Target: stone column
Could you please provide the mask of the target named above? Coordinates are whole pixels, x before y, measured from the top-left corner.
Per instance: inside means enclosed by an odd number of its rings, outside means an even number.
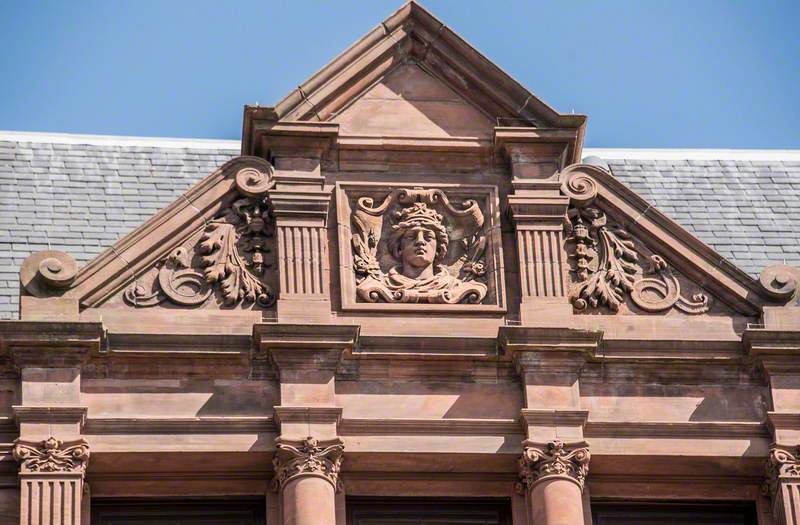
[[[263,138],[275,168],[275,188],[268,193],[275,217],[278,251],[279,297],[277,306],[279,322],[330,322],[331,315],[330,292],[330,271],[327,222],[333,186],[325,184],[322,168],[326,153],[335,142],[338,126],[282,123],[272,127]]]
[[[532,525],[585,525],[583,491],[590,461],[589,446],[583,439],[583,428],[588,418],[588,412],[581,409],[579,379],[586,359],[595,352],[602,338],[601,332],[560,328],[523,327],[501,327],[499,335],[500,343],[511,357],[523,381],[525,407],[521,410],[521,417],[525,425],[527,438],[522,444],[523,453],[519,463],[520,480],[516,487],[518,492],[525,496],[528,510],[528,523]]]
[[[260,351],[268,355],[280,379],[281,405],[275,407],[275,418],[280,428],[280,435],[275,442],[273,489],[279,493],[282,521],[286,525],[345,525],[339,521],[344,514],[337,512],[337,502],[343,490],[339,477],[345,445],[337,434],[342,409],[335,404],[335,373],[343,352],[353,347],[358,335],[358,326],[261,324],[254,327],[254,337]]]
[[[8,346],[21,378],[21,404],[12,408],[21,434],[14,444],[13,455],[20,465],[20,525],[79,525],[89,517],[81,515],[84,490],[84,478],[90,454],[89,444],[81,437],[87,411],[86,407],[80,405],[80,382],[82,367],[93,351],[99,350],[103,326],[97,323],[21,321],[3,324],[0,335]]]
[[[283,521],[284,525],[330,525],[336,523],[336,493],[341,491],[339,476],[344,446],[341,440],[334,439],[321,442],[312,437],[307,437],[301,441],[291,441],[279,438],[276,444],[277,451],[274,460],[275,472],[274,483],[282,495]]]
[[[520,310],[521,323],[525,325],[571,314],[572,308],[568,299],[567,279],[569,267],[564,245],[564,230],[567,223],[567,210],[570,200],[560,192],[559,172],[566,167],[568,153],[572,144],[569,137],[554,138],[541,136],[534,128],[499,128],[495,128],[495,143],[507,157],[511,166],[513,193],[508,198],[509,207],[516,232],[516,241],[521,299]]]
[[[583,442],[566,444],[560,441],[551,441],[547,443],[537,443],[527,440],[523,445],[523,452],[520,462],[520,481],[517,489],[525,492],[531,509],[530,516],[533,525],[584,525],[584,512],[582,494],[589,465],[590,456],[587,443]]]

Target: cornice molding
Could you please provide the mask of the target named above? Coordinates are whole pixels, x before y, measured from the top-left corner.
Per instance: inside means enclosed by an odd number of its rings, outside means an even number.
[[[341,436],[375,435],[414,435],[437,436],[483,436],[520,435],[524,434],[519,420],[455,419],[396,419],[388,418],[372,419],[348,418],[342,420],[339,426],[339,432]]]
[[[12,407],[14,418],[17,426],[23,423],[78,423],[82,428],[85,423],[88,410],[87,406],[41,406],[20,405]]]
[[[617,422],[607,421],[588,421],[584,428],[584,434],[587,439],[594,438],[608,438],[619,439],[638,438],[715,439],[770,439],[770,434],[765,424],[761,422],[638,422],[621,421]]]
[[[243,434],[256,433],[277,434],[278,429],[273,418],[269,417],[199,417],[197,418],[91,418],[87,420],[84,429],[84,434],[89,435],[155,434]]]

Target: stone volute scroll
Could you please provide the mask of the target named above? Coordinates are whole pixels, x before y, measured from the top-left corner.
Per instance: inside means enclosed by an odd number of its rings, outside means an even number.
[[[15,443],[12,452],[14,458],[20,465],[21,473],[84,473],[90,454],[88,443],[82,439],[64,442],[51,437],[46,440],[40,441],[28,441],[18,439]]]
[[[273,168],[266,162],[261,169],[250,166],[242,168],[235,174],[234,191],[227,197],[220,212],[206,223],[202,233],[175,249],[159,262],[154,276],[138,279],[127,288],[124,294],[125,301],[136,307],[148,307],[167,302],[182,306],[203,306],[213,295],[223,307],[246,306],[269,307],[276,301],[276,295],[265,276],[266,271],[271,265],[271,254],[273,250],[274,222],[271,204],[266,192],[274,186]]]
[[[569,288],[569,299],[576,311],[587,311],[604,308],[615,314],[629,300],[638,309],[647,313],[665,312],[673,308],[686,314],[695,315],[709,311],[712,299],[701,291],[692,292],[688,297],[683,294],[681,281],[662,256],[655,253],[651,253],[628,232],[626,228],[616,223],[596,202],[598,191],[597,183],[588,172],[578,167],[573,167],[561,173],[562,193],[570,198],[567,228],[567,251],[571,264]]]
[[[429,304],[469,306],[497,303],[498,290],[496,270],[499,246],[493,230],[497,223],[492,209],[486,210],[491,196],[486,189],[471,192],[462,187],[457,191],[439,188],[401,187],[380,189],[372,187],[359,188],[354,185],[339,190],[339,209],[340,231],[345,227],[346,239],[340,239],[341,249],[346,250],[343,267],[352,269],[350,275],[343,275],[343,303],[387,305]],[[352,282],[352,290],[346,285]]]

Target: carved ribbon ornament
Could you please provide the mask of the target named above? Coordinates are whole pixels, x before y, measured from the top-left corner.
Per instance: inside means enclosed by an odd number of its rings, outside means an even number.
[[[274,223],[272,219],[270,203],[265,193],[274,185],[271,168],[266,174],[254,168],[242,168],[236,175],[237,195],[232,204],[207,223],[199,241],[192,250],[182,247],[173,250],[160,264],[156,280],[152,291],[148,291],[136,281],[125,291],[124,298],[131,304],[138,307],[153,306],[167,300],[179,305],[192,306],[204,303],[214,291],[219,290],[224,306],[233,306],[242,303],[254,303],[263,307],[271,306],[277,297],[274,292],[261,278],[268,265],[265,261],[265,255],[269,252],[268,239],[274,235]],[[192,267],[193,256],[197,256],[198,268]]]
[[[376,206],[372,197],[358,198],[352,218],[353,231],[352,244],[357,296],[362,302],[476,304],[482,302],[487,293],[485,262],[484,255],[487,242],[483,214],[476,200],[464,200],[459,208],[454,207],[444,192],[437,189],[410,188],[394,190]],[[395,263],[384,269],[377,255],[387,214],[391,221],[384,243],[386,251]],[[456,242],[460,254],[456,261],[448,265],[443,262]],[[390,214],[391,208],[399,208]]]

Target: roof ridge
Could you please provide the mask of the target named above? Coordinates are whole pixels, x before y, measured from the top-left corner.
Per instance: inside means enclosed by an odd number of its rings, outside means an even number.
[[[158,137],[111,135],[80,134],[74,133],[14,131],[8,130],[0,130],[0,141],[94,145],[115,146],[134,146],[172,148],[215,149],[234,149],[239,150],[241,146],[240,140]]]

